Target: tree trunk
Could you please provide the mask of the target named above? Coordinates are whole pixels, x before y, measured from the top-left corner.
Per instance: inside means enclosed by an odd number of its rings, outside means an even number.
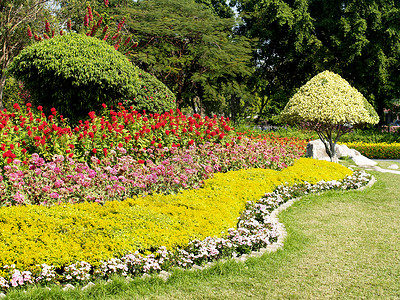
[[[6,79],[6,77],[5,72],[3,72],[0,79],[0,110],[3,110],[4,109],[3,100],[2,102],[3,98],[3,93],[5,85]]]

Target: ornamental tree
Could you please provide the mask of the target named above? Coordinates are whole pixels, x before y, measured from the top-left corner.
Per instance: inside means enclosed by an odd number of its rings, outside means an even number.
[[[356,126],[361,127],[368,124],[376,124],[380,121],[376,112],[363,95],[354,88],[345,80],[339,75],[329,71],[325,71],[315,76],[299,89],[297,93],[292,97],[286,105],[280,116],[282,120],[288,123],[304,123],[316,131],[322,142],[324,143],[326,151],[332,161],[337,162],[335,147],[338,140],[341,136]]]
[[[31,93],[33,103],[48,108],[55,107],[60,114],[74,121],[86,117],[89,112],[99,110],[101,104],[114,105],[122,101],[137,110],[145,109],[150,112],[161,113],[174,107],[174,98],[171,92],[160,83],[150,91],[148,97],[161,97],[159,103],[155,105],[154,101],[147,103],[143,102],[148,99],[142,95],[143,83],[148,81],[147,77],[141,80],[139,75],[142,71],[131,63],[126,57],[104,41],[81,34],[71,33],[66,34],[42,41],[26,48],[17,56],[9,67],[9,71],[18,79],[24,82],[25,86]]]

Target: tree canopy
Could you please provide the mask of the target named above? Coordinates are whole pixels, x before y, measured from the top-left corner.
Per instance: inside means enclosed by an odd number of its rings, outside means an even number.
[[[379,118],[375,110],[368,102],[364,96],[339,75],[329,71],[324,71],[315,76],[299,89],[293,97],[289,100],[281,114],[281,118],[288,123],[304,123],[316,130],[321,140],[325,143],[328,155],[333,158],[335,154],[334,147],[339,138],[349,129],[355,126],[361,126],[369,124],[378,124]]]
[[[25,46],[29,44],[28,29],[29,23],[33,28],[36,21],[45,18],[48,0],[2,0],[0,3],[0,109],[3,109],[2,97],[6,79],[6,69],[13,59]]]
[[[400,93],[400,26],[398,22],[400,15],[400,1],[358,0],[343,1],[329,0],[237,0],[231,3],[237,6],[244,22],[240,29],[240,34],[259,39],[258,47],[253,56],[258,76],[268,81],[265,94],[284,105],[288,98],[295,93],[296,88],[308,80],[316,73],[329,69],[346,77],[350,83],[363,93],[372,103],[379,113],[383,113],[383,109],[394,98],[398,98]]]
[[[154,75],[171,89],[177,95],[177,102],[180,107],[188,106],[193,108],[195,112],[200,112],[200,108],[205,108],[207,113],[221,111],[224,103],[230,103],[232,95],[245,94],[250,97],[249,93],[245,93],[243,83],[248,75],[252,73],[252,68],[250,63],[251,53],[251,47],[249,41],[245,38],[233,36],[231,31],[236,21],[232,18],[221,18],[206,5],[197,3],[193,0],[140,0],[129,8],[124,8],[123,13],[130,15],[126,20],[126,25],[129,31],[133,33],[138,44],[137,52],[130,58],[136,65]]]

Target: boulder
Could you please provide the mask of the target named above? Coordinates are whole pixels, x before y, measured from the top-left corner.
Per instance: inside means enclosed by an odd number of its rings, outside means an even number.
[[[358,166],[373,166],[377,164],[376,162],[362,155],[356,150],[348,148],[346,145],[336,145],[336,153],[338,158],[344,157],[348,157],[352,159]],[[310,141],[307,146],[306,157],[310,157],[315,159],[331,161],[327,153],[324,144],[319,138],[318,140]]]

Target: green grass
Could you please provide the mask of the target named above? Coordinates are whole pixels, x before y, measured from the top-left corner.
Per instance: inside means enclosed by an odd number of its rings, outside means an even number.
[[[302,198],[292,206],[280,214],[280,218],[286,226],[288,233],[284,248],[275,253],[266,254],[259,258],[252,258],[243,263],[236,263],[232,261],[217,264],[212,268],[202,271],[178,271],[165,283],[158,278],[144,279],[137,279],[129,283],[125,280],[118,278],[111,283],[99,282],[97,286],[84,292],[77,290],[64,292],[59,289],[48,291],[42,288],[29,289],[26,293],[19,291],[10,292],[6,299],[330,299],[400,299],[400,221],[400,198],[398,194],[400,176],[395,174],[371,172],[378,180],[374,186],[364,191],[338,192],[328,192],[321,195],[310,195]]]

